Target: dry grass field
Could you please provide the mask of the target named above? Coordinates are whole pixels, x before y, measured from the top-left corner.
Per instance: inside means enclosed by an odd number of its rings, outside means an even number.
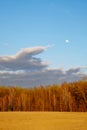
[[[87,130],[87,113],[85,112],[82,113],[78,112],[77,113],[73,112],[72,113],[70,112],[0,112],[0,130]]]

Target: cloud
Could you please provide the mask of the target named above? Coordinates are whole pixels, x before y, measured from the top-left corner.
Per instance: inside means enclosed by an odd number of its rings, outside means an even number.
[[[10,44],[6,43],[3,45],[7,46]]]
[[[76,81],[81,79],[87,74],[83,73],[82,72],[82,67],[72,68],[71,68],[67,70],[60,69],[56,68],[56,69],[51,68],[50,69],[48,64],[42,61],[44,60],[40,59],[35,56],[45,51],[48,47],[49,46],[40,46],[38,47],[37,47],[21,49],[19,52],[12,56],[1,56],[0,59],[0,85],[15,86],[20,86],[29,87],[42,85],[55,84],[60,84],[65,81],[70,82]]]
[[[25,70],[27,71],[40,70],[48,66],[47,65],[47,64],[41,61],[41,59],[33,57],[36,55],[41,53],[47,49],[47,47],[46,47],[38,46],[40,47],[28,48],[23,49],[16,54],[17,55],[11,56],[4,56],[0,57],[0,70],[13,71],[22,70],[26,71]]]
[[[75,74],[75,72],[76,68],[75,70],[73,68],[71,72],[71,69],[67,71],[66,71],[59,69],[47,69],[43,71],[39,71],[23,72],[8,72],[0,73],[0,83],[2,83],[2,85],[20,86],[29,87],[42,85],[55,84],[60,84],[65,81],[70,82],[76,81],[81,79],[84,75],[85,74],[80,74],[80,69],[77,68],[78,69],[78,73],[77,70]],[[69,72],[71,73],[68,73]]]

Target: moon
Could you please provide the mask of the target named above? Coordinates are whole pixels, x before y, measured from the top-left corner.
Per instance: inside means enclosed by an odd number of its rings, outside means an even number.
[[[71,42],[67,39],[67,40],[64,41],[67,43]]]

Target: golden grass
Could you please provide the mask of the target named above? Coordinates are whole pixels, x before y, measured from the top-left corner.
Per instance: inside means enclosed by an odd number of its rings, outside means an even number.
[[[87,130],[87,114],[86,112],[80,113],[82,112],[75,112],[77,113],[73,112],[72,113],[70,112],[0,112],[0,130]]]

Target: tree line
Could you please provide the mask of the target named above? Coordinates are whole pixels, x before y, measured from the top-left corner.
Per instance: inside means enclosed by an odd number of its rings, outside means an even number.
[[[56,85],[58,84],[43,86],[42,85],[38,87],[29,88],[13,87],[9,87],[1,86],[0,89],[0,111],[59,111],[78,112],[76,111],[81,112],[79,111],[83,112],[87,111],[87,82],[85,81],[77,81],[79,82],[67,83],[66,82],[61,85]]]

